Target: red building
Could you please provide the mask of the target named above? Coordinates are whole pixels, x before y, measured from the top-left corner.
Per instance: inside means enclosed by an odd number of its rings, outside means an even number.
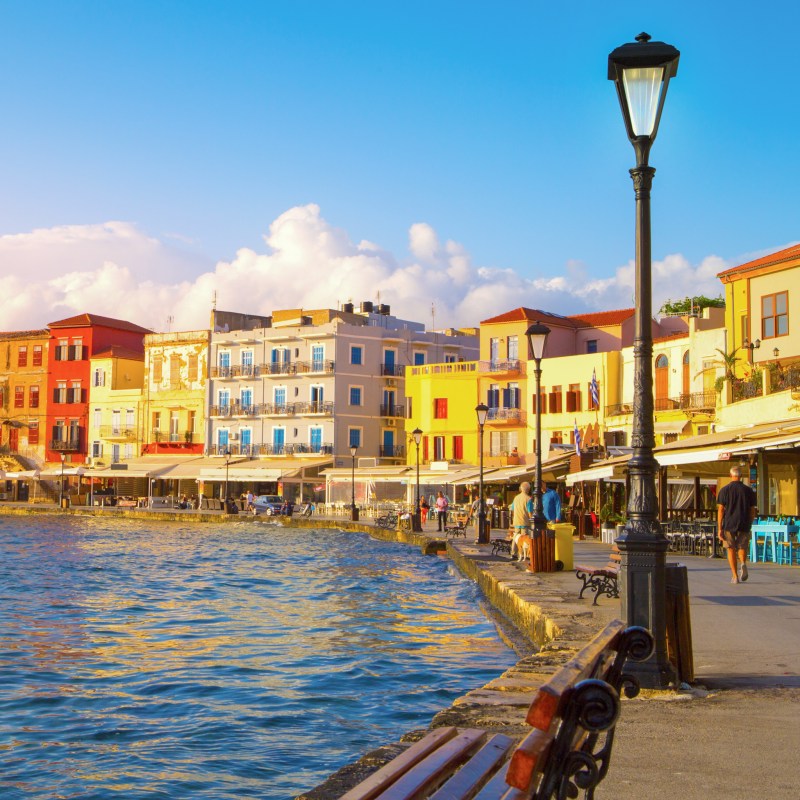
[[[144,353],[143,340],[149,330],[129,322],[91,314],[82,314],[47,325],[50,331],[46,429],[49,434],[46,452],[46,461],[60,463],[62,453],[66,462],[85,463],[88,452],[87,432],[91,381],[90,358],[115,346],[123,347],[138,353]]]

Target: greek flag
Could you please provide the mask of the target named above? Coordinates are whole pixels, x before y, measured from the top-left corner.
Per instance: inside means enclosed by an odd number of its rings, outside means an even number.
[[[590,386],[590,389],[593,405],[595,408],[599,408],[599,389],[596,377],[596,371],[597,370],[593,369],[593,374]]]
[[[575,418],[574,427],[574,433],[575,451],[576,455],[580,455],[581,435],[577,425],[577,421]]]

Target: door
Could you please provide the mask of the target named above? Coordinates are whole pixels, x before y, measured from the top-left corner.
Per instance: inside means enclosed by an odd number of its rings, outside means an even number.
[[[318,453],[322,450],[322,428],[318,427],[312,427],[309,432],[310,436],[309,441],[311,452]]]
[[[666,356],[662,354],[656,358],[655,365],[655,410],[665,410],[669,407],[668,402],[668,360]]]
[[[322,411],[324,390],[323,392],[323,386],[311,386],[310,391],[311,411],[317,413]]]
[[[217,433],[217,437],[218,453],[223,454],[227,453],[229,444],[229,431],[226,429],[220,429]]]
[[[9,427],[9,447],[11,452],[17,452],[19,444],[19,432],[17,428]]]
[[[382,454],[385,457],[394,457],[395,453],[394,451],[395,433],[393,429],[383,429]]]
[[[249,428],[242,428],[240,431],[240,452],[245,455],[250,454],[252,441],[252,430]]]
[[[686,395],[690,394],[691,383],[690,378],[690,355],[689,351],[686,351],[683,356],[682,367],[682,393]]]
[[[285,447],[285,428],[273,428],[273,454],[283,454]]]
[[[383,390],[383,398],[384,416],[394,416],[395,399],[396,395],[395,390]]]
[[[312,360],[312,371],[317,372],[323,371],[324,367],[324,346],[320,345],[314,345],[311,352]]]
[[[396,351],[388,349],[384,351],[384,375],[395,375],[396,359]]]

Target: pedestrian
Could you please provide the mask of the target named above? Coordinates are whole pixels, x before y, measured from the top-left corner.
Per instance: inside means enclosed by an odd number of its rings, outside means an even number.
[[[737,584],[748,580],[746,560],[751,536],[751,526],[756,514],[756,495],[752,488],[741,482],[741,474],[739,466],[732,466],[729,472],[732,481],[720,490],[717,497],[717,518],[718,537],[727,550],[728,561],[732,572],[731,583]]]
[[[437,492],[436,505],[438,527],[437,531],[442,532],[447,520],[448,501],[441,491]]]
[[[517,555],[519,537],[529,535],[532,503],[530,482],[525,481],[520,486],[520,491],[513,500],[511,505],[512,513],[512,536],[511,555],[512,559]]]
[[[246,497],[246,511],[251,513],[254,509],[254,494],[252,490],[248,490]]]
[[[428,502],[423,495],[420,500],[420,508],[421,524],[426,524],[428,514],[430,507]]]
[[[551,485],[543,484],[542,489],[543,493],[542,498],[542,508],[545,519],[549,522],[559,522],[561,514],[561,501],[557,492]]]

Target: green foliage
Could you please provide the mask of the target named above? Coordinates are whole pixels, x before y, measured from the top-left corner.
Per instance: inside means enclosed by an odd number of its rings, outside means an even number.
[[[659,311],[660,314],[666,316],[675,316],[690,315],[693,311],[696,313],[707,307],[722,308],[725,306],[724,297],[710,298],[703,296],[687,298],[673,302],[670,298],[663,304]]]
[[[624,523],[625,521],[625,516],[619,513],[614,510],[612,502],[609,500],[600,508],[598,515],[601,521],[602,522],[609,523],[614,525]]]

